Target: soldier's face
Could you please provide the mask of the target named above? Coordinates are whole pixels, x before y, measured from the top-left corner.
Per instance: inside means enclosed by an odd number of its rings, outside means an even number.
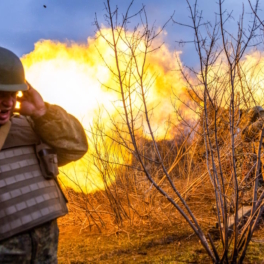
[[[11,117],[15,108],[16,104],[16,98],[17,92],[10,92],[0,91],[0,126],[5,124]]]

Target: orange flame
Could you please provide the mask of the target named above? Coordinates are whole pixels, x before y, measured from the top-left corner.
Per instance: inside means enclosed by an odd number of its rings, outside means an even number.
[[[106,108],[109,113],[114,115],[116,111],[112,103],[118,98],[116,93],[102,87],[101,83],[113,85],[112,77],[108,68],[103,63],[97,49],[106,60],[110,68],[115,68],[115,59],[113,55],[112,50],[102,39],[98,38],[94,39],[88,38],[88,44],[79,44],[71,42],[67,43],[63,43],[49,40],[42,40],[36,43],[34,50],[30,53],[23,56],[21,60],[25,68],[26,78],[41,94],[46,102],[59,105],[78,118],[87,130],[96,116],[100,107]],[[149,72],[156,75],[151,89],[148,93],[148,102],[149,106],[156,106],[153,111],[151,122],[153,129],[156,133],[157,137],[163,137],[166,132],[165,123],[174,110],[171,103],[171,92],[173,88],[177,93],[178,97],[185,97],[184,82],[179,72],[174,70],[178,68],[176,60],[165,44],[157,52],[150,53],[148,61],[149,65]],[[98,189],[104,189],[104,183],[90,162],[83,160],[73,165],[68,165],[63,168],[65,174],[69,175],[70,179],[63,178],[64,184],[73,188],[78,191],[84,187],[83,192],[92,192]],[[103,116],[101,122],[107,122],[107,116]],[[105,36],[109,33],[109,29],[104,29]],[[87,176],[87,167],[91,169]],[[140,104],[143,102],[135,102],[135,104]],[[89,152],[95,151],[90,148]]]

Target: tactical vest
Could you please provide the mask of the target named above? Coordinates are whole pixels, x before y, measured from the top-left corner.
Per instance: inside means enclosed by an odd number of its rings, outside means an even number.
[[[42,169],[36,152],[36,145],[41,142],[31,127],[26,118],[21,116],[12,118],[12,125],[6,140],[0,154],[0,241],[22,232],[23,232],[49,221],[64,215],[68,212],[65,199],[56,181],[52,178],[48,180],[44,178],[43,167]]]

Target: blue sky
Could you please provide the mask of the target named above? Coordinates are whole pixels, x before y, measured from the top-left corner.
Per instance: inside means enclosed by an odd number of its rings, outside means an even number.
[[[41,39],[48,39],[62,41],[72,41],[81,43],[86,42],[87,38],[94,35],[95,27],[93,24],[96,12],[100,22],[104,23],[103,13],[105,13],[104,9],[103,0],[6,0],[0,0],[0,7],[1,16],[0,30],[1,34],[0,45],[13,51],[19,56],[28,53],[34,49],[34,43]],[[160,26],[175,12],[174,18],[184,23],[190,23],[187,5],[184,0],[134,0],[133,10],[138,10],[143,4],[145,5],[150,23],[155,22],[156,26]],[[191,30],[181,27],[169,23],[166,28],[167,34],[165,41],[171,50],[176,49],[183,49],[182,60],[187,63],[193,63],[195,54],[193,46],[189,44],[179,48],[175,41],[184,39],[192,41],[193,37]],[[217,11],[216,0],[198,0],[200,9],[203,9],[204,16],[208,19],[213,20]],[[225,8],[229,11],[234,10],[235,19],[242,9],[242,0],[225,0]],[[112,0],[112,6],[118,5],[121,13],[130,1],[124,0]],[[236,24],[235,20],[227,27],[235,30]],[[245,0],[245,12],[249,12],[248,5]],[[251,15],[246,14],[246,24]],[[45,9],[43,5],[47,6]],[[262,18],[264,13],[262,11]],[[195,2],[190,0],[191,3]]]

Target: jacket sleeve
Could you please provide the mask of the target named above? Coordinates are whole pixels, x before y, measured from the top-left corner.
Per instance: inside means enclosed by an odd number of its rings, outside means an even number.
[[[69,114],[62,108],[56,105],[51,105],[46,102],[47,111],[45,115],[37,119],[33,119],[33,124],[35,132],[39,135],[43,142],[47,144],[53,148],[57,151],[58,159],[58,165],[62,166],[72,161],[75,161],[79,159],[87,152],[88,148],[88,144],[86,135],[84,130],[82,126],[78,120],[73,116]]]
[[[259,135],[261,130],[263,126],[263,121],[260,117],[257,121],[251,124],[248,124],[244,130],[242,132],[242,139],[246,142],[257,141],[259,139]]]
[[[261,106],[256,106],[244,112],[242,116],[242,123],[246,124],[243,130],[242,131],[242,139],[246,142],[251,142],[258,141],[261,130],[263,128],[264,120],[264,110]]]

